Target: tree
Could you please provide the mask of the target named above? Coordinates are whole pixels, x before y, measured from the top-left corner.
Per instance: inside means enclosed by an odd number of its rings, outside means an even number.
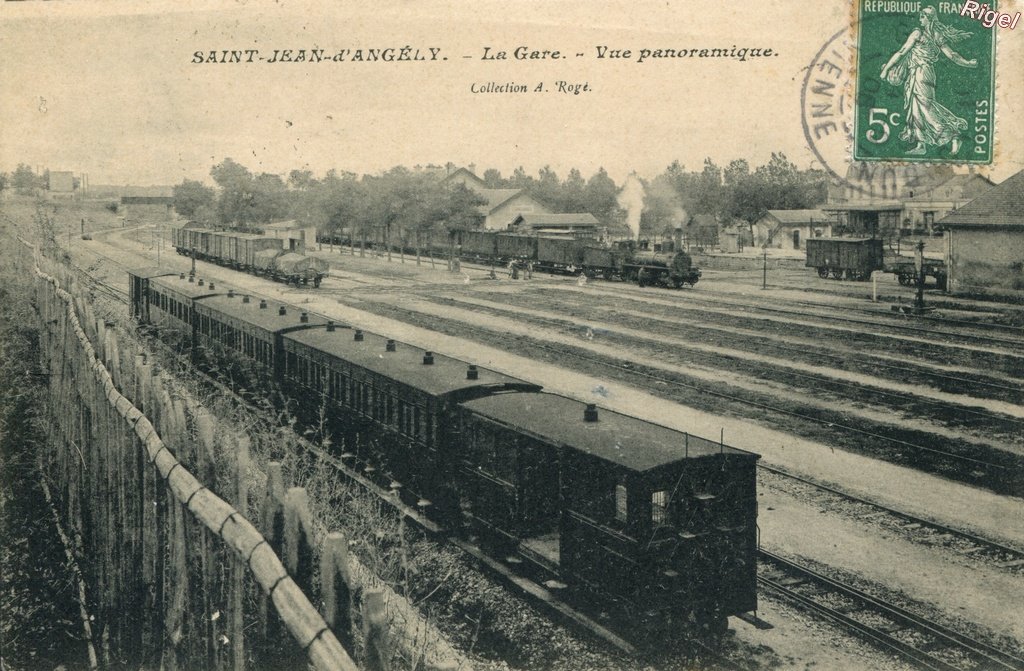
[[[603,224],[611,228],[622,228],[626,221],[626,214],[618,205],[619,187],[603,168],[598,168],[597,172],[592,175],[583,189],[583,211],[591,213]]]
[[[11,175],[11,185],[19,195],[32,195],[39,188],[43,188],[40,177],[35,174],[29,165],[20,163]]]
[[[249,170],[227,157],[219,164],[212,168],[210,174],[221,190],[217,202],[218,217],[221,223],[227,225],[239,225],[243,226],[248,223],[249,207],[252,198],[253,178]]]
[[[196,180],[184,180],[181,184],[174,186],[172,192],[174,209],[180,215],[188,219],[200,219],[197,215],[201,210],[208,214],[214,206],[216,201],[216,191]]]

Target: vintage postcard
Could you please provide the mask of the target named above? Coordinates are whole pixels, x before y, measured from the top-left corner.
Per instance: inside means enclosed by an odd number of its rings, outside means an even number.
[[[550,0],[210,0],[29,0],[0,2],[0,669],[104,669],[466,671],[1024,669],[1024,0]]]

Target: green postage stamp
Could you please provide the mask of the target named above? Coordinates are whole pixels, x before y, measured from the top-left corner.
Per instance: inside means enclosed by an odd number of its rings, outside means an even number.
[[[974,18],[979,2],[925,2],[898,0],[857,0],[857,50],[854,156],[855,160],[934,161],[965,163],[992,163],[994,137],[995,31],[1000,29]],[[990,0],[984,11],[995,12],[996,0]]]

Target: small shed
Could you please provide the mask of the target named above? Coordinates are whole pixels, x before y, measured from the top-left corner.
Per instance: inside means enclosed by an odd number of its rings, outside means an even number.
[[[938,226],[945,231],[946,256],[948,269],[948,290],[952,293],[967,293],[980,292],[1000,294],[1012,294],[1024,291],[1024,171],[1021,171],[938,221]]]
[[[284,249],[288,251],[304,254],[307,248],[316,242],[316,226],[304,226],[293,220],[262,225],[264,235],[277,238],[282,240]]]
[[[794,210],[769,210],[753,224],[754,245],[760,247],[801,250],[805,248],[806,239],[814,237],[830,237],[832,233],[832,220],[823,210],[813,209],[798,209]]]

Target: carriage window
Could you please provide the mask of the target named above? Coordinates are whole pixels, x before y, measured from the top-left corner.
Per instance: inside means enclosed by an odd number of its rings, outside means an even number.
[[[615,487],[615,517],[616,521],[625,523],[627,520],[628,507],[627,509],[627,490],[625,486],[620,484]]]
[[[668,523],[668,492],[663,490],[652,492],[651,499],[651,517],[652,523],[658,525]]]

